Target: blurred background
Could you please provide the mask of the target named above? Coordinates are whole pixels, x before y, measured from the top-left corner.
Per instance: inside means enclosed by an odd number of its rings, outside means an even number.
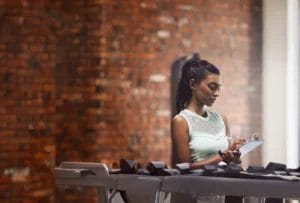
[[[96,190],[83,188],[55,188],[54,168],[64,161],[80,161],[105,163],[110,167],[117,167],[121,158],[138,160],[143,167],[150,161],[158,160],[165,161],[170,167],[172,163],[172,151],[170,135],[170,120],[173,113],[172,104],[182,60],[194,53],[199,53],[200,57],[220,67],[223,85],[220,97],[213,108],[227,115],[233,136],[244,136],[249,139],[254,134],[265,140],[263,146],[243,158],[243,168],[252,165],[265,165],[270,161],[284,163],[291,167],[298,167],[299,161],[299,0],[35,0],[0,0],[0,183],[0,202],[96,202]]]

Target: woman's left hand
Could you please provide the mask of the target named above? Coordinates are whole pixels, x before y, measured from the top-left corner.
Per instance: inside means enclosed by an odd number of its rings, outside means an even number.
[[[230,142],[230,146],[229,149],[235,151],[233,150],[238,150],[246,141],[246,139],[245,138],[241,136],[242,137],[235,138],[231,144]]]

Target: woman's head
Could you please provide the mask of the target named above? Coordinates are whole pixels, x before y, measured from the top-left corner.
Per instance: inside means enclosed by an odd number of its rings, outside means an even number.
[[[220,86],[220,81],[219,83],[220,77],[219,78],[220,72],[217,67],[207,61],[203,60],[196,56],[188,60],[183,66],[181,74],[181,78],[178,85],[177,94],[177,103],[176,101],[177,112],[179,112],[187,106],[190,102],[193,96],[200,102],[204,105],[211,106],[215,100],[218,95],[218,91]]]

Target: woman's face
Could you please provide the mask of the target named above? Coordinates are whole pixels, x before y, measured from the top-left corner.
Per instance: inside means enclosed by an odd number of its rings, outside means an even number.
[[[195,101],[200,105],[212,106],[216,99],[219,95],[221,83],[220,85],[220,76],[216,74],[208,74],[206,78],[200,82],[195,82],[195,84],[193,85],[191,85],[192,91],[192,97],[197,100]]]

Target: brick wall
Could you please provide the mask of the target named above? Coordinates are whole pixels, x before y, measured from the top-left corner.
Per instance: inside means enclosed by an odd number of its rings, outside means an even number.
[[[41,5],[29,5],[24,1],[0,1],[0,84],[1,88],[0,99],[0,202],[50,202],[54,200],[54,183],[53,174],[55,163],[54,115],[55,111],[55,81],[53,76],[55,64],[55,50],[53,47],[55,40],[49,27],[49,22],[44,10],[40,8]]]
[[[261,18],[262,6],[260,0],[245,0],[221,1],[209,0],[189,1],[183,0],[169,1],[165,0],[133,1],[102,0],[28,1],[0,1],[0,62],[2,66],[0,70],[1,99],[0,116],[0,168],[1,172],[0,197],[8,202],[52,202],[54,197],[53,168],[62,161],[84,161],[103,162],[110,166],[121,158],[136,159],[144,164],[151,160],[162,160],[170,164],[171,154],[170,131],[169,127],[171,111],[170,91],[171,65],[178,58],[196,51],[204,58],[216,64],[221,69],[224,86],[221,97],[214,108],[228,115],[233,134],[242,134],[247,136],[252,132],[261,130],[261,99]],[[66,189],[60,188],[56,190],[56,202],[95,202],[95,191],[71,187]],[[77,196],[73,193],[86,194]]]
[[[57,151],[56,162],[58,166],[63,161],[82,161],[111,163],[109,157],[115,158],[109,150],[113,148],[111,139],[106,136],[104,132],[111,132],[116,134],[112,127],[108,128],[106,123],[106,119],[115,119],[106,112],[112,112],[113,108],[109,106],[112,101],[112,97],[106,92],[106,88],[101,84],[100,76],[103,71],[101,53],[100,40],[103,34],[101,29],[102,23],[102,9],[101,5],[86,1],[80,0],[74,1],[60,1],[57,5],[51,12],[55,19],[59,19],[58,23],[54,27],[57,39],[56,44],[57,58],[55,70],[56,90],[56,143]],[[56,202],[95,202],[95,189],[91,189],[71,187],[67,188],[62,187],[56,190]],[[102,140],[108,141],[107,146],[103,146]],[[110,123],[117,124],[117,119]],[[78,192],[82,195],[73,196]]]

